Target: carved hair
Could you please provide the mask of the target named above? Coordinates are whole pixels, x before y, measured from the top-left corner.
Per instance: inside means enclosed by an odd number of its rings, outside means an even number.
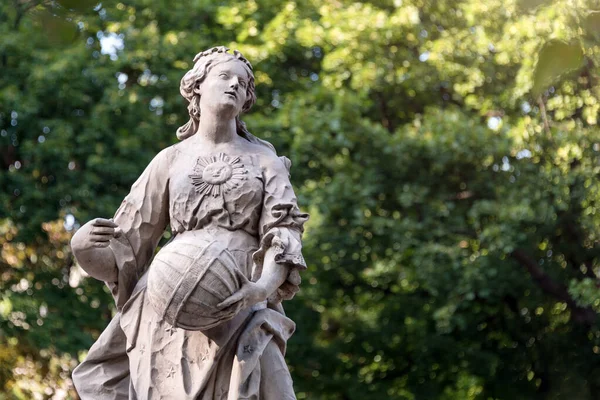
[[[193,90],[201,85],[211,69],[216,65],[232,60],[237,60],[243,63],[247,70],[249,79],[246,91],[246,101],[243,106],[241,112],[245,112],[249,111],[256,101],[254,78],[250,62],[244,58],[242,54],[236,50],[232,54],[227,52],[230,50],[224,46],[218,46],[199,53],[194,58],[194,67],[183,76],[180,85],[180,94],[189,102],[188,109],[190,119],[186,124],[177,129],[177,136],[180,140],[184,140],[194,135],[198,129],[200,118],[200,95]],[[248,131],[245,124],[241,120],[238,115],[236,118],[236,127],[238,135],[253,143],[263,145],[275,152],[275,149],[272,144],[264,140],[257,138]]]

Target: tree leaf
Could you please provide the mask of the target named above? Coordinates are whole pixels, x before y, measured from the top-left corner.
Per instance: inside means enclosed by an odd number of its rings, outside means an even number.
[[[556,84],[567,75],[578,70],[583,66],[584,60],[584,54],[580,45],[575,43],[567,43],[557,40],[552,40],[545,44],[539,53],[537,64],[535,68],[534,75],[532,92],[536,97],[550,86]]]
[[[99,2],[95,0],[56,0],[63,7],[71,10],[82,11],[87,11],[92,9]]]
[[[531,12],[535,12],[539,7],[550,4],[553,2],[550,0],[519,0],[517,4],[517,9],[522,12],[530,13]]]
[[[43,33],[49,42],[59,45],[65,45],[73,42],[77,38],[78,32],[77,26],[71,21],[65,17],[54,15],[47,11],[40,11],[32,15],[33,19],[43,31]]]
[[[587,33],[591,34],[594,38],[599,39],[600,37],[600,11],[592,11],[586,16],[584,27]]]

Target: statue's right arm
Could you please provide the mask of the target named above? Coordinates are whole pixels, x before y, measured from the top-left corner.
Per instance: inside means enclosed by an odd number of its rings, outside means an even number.
[[[152,257],[169,221],[169,187],[170,167],[174,158],[174,148],[170,147],[161,151],[150,163],[132,186],[129,194],[125,197],[112,219],[97,218],[82,226],[73,237],[71,243],[74,255],[79,264],[89,275],[106,283],[114,297],[118,308],[123,306],[128,299],[134,286],[145,271]]]
[[[97,279],[107,282],[116,282],[118,277],[118,270],[113,252],[109,247],[109,241],[120,234],[117,225],[111,220],[99,218],[90,221],[83,226],[76,232],[71,241],[71,245],[74,256],[80,266],[91,276]]]

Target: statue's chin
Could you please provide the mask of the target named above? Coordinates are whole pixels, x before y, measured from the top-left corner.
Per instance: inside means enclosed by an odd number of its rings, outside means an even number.
[[[237,106],[234,99],[231,99],[231,101],[224,101],[214,105],[210,108],[209,113],[213,113],[216,118],[221,119],[232,119],[236,117],[240,114],[240,110]]]

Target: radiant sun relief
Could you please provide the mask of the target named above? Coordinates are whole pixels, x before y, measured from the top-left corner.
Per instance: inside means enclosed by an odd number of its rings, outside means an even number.
[[[198,157],[194,170],[198,174],[189,175],[195,188],[197,193],[202,194],[211,195],[216,198],[223,193],[227,193],[238,186],[242,181],[247,179],[246,175],[247,171],[241,162],[239,157],[230,158],[222,152],[217,155],[209,157]]]

